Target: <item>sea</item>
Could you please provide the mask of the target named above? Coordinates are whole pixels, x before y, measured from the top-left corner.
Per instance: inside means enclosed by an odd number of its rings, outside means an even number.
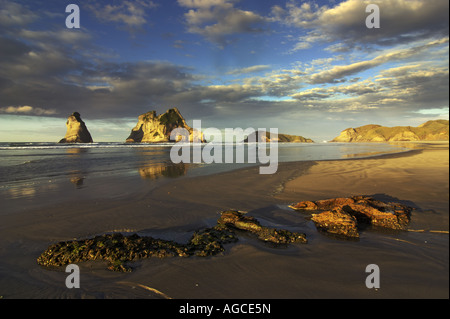
[[[214,174],[256,165],[263,166],[258,160],[249,162],[246,156],[244,163],[225,163],[224,155],[228,152],[235,154],[238,144],[230,144],[214,145],[214,151],[221,150],[223,160],[210,163],[173,163],[170,154],[174,143],[142,144],[116,143],[112,142],[81,144],[37,143],[12,143],[2,142],[0,146],[0,199],[5,206],[5,200],[32,200],[43,194],[51,197],[52,189],[58,189],[60,195],[62,187],[81,189],[96,185],[96,195],[101,196],[98,191],[103,183],[108,183],[115,177],[115,188],[108,184],[108,194],[103,195],[112,197],[123,196],[143,188],[151,189],[163,180],[184,177]],[[338,159],[363,158],[407,151],[410,147],[399,144],[377,143],[278,143],[277,163],[301,161],[334,160]],[[258,148],[257,143],[244,143],[244,153],[248,154]],[[122,180],[126,188],[120,185]],[[128,185],[135,185],[134,189]]]

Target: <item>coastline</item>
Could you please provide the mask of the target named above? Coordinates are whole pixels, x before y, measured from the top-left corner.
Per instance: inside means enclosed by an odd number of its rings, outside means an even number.
[[[0,294],[5,298],[159,298],[157,294],[141,287],[152,287],[173,298],[281,298],[448,298],[448,143],[422,143],[422,149],[361,159],[350,159],[280,163],[277,175],[258,175],[258,167],[243,168],[233,171],[204,176],[182,177],[165,181],[153,189],[113,198],[78,198],[1,216],[2,222],[0,237]],[[255,217],[264,225],[303,232],[307,235],[308,244],[276,248],[255,241],[251,238],[242,236],[238,243],[230,246],[223,255],[203,258],[175,258],[142,260],[135,263],[136,270],[130,274],[108,272],[103,262],[88,262],[81,265],[82,287],[77,291],[67,289],[64,284],[66,273],[42,268],[36,264],[36,258],[50,244],[60,241],[84,238],[110,232],[137,233],[182,242],[196,229],[213,226],[220,212],[228,209],[242,210]],[[288,209],[287,204],[304,200],[315,200],[358,194],[389,196],[412,204],[416,209],[413,213],[409,232],[391,233],[365,231],[358,242],[331,239],[319,233],[306,215]],[[376,291],[365,287],[365,266],[372,263],[379,264],[382,277],[381,288]],[[108,185],[99,185],[108,191]],[[439,234],[430,231],[445,231]]]

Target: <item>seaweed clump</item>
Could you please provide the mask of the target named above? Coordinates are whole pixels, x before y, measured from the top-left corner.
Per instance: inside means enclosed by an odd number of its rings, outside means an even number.
[[[55,267],[82,262],[90,260],[104,260],[110,263],[108,269],[118,271],[131,271],[131,268],[127,267],[125,263],[143,258],[154,257],[165,257],[178,256],[185,257],[189,255],[187,247],[174,242],[148,237],[142,237],[136,234],[125,236],[119,232],[112,234],[107,234],[84,240],[62,242],[49,246],[37,259],[38,264],[50,267]]]
[[[242,212],[228,211],[222,213],[216,226],[196,231],[186,245],[168,240],[158,239],[148,236],[141,236],[134,234],[127,236],[120,233],[107,234],[84,240],[60,242],[49,246],[37,259],[38,264],[49,267],[57,267],[92,260],[101,260],[109,262],[108,269],[115,271],[128,272],[132,270],[126,263],[149,257],[157,257],[161,258],[178,256],[183,257],[198,256],[202,257],[213,256],[225,251],[225,244],[236,242],[238,238],[233,229],[245,230],[257,235],[260,240],[272,242],[276,244],[284,244],[298,242],[306,243],[306,238],[304,234],[293,233],[286,230],[278,230],[261,226],[255,218],[246,216]]]

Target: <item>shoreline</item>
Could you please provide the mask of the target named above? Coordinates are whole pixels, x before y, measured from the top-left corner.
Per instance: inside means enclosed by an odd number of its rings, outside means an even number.
[[[173,298],[295,298],[448,298],[448,142],[435,146],[428,142],[425,149],[358,159],[349,159],[279,163],[279,171],[274,175],[258,175],[258,166],[210,175],[170,179],[152,189],[117,198],[74,199],[2,216],[0,239],[0,286],[3,298],[159,298],[147,290],[124,285],[124,281],[155,288]],[[36,259],[50,244],[62,241],[85,238],[110,232],[136,233],[183,242],[197,229],[213,226],[220,212],[229,209],[243,210],[266,226],[302,232],[307,235],[308,245],[292,245],[286,248],[273,248],[244,236],[222,255],[209,258],[172,258],[162,259],[152,258],[135,262],[136,271],[128,275],[107,271],[103,262],[89,262],[81,264],[82,288],[75,292],[64,286],[65,272],[42,268],[36,264]],[[308,216],[287,209],[286,205],[303,200],[314,200],[361,194],[386,194],[413,203],[417,209],[413,213],[410,228],[421,232],[380,233],[373,231],[365,231],[358,242],[334,240],[318,233]],[[365,266],[372,263],[380,264],[382,279],[382,289],[375,291],[365,288]],[[447,233],[433,233],[429,230],[447,231]]]

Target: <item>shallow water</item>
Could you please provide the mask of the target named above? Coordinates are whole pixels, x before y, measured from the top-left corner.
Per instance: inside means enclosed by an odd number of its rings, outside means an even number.
[[[214,151],[221,152],[222,158],[221,163],[214,162],[210,164],[202,163],[193,164],[187,163],[174,164],[171,159],[170,154],[173,144],[134,144],[112,143],[74,144],[40,143],[0,143],[0,189],[22,183],[63,178],[69,179],[75,184],[81,184],[85,178],[93,176],[109,176],[113,175],[134,176],[151,179],[189,175],[204,175],[227,171],[251,165],[258,165],[262,162],[257,155],[254,163],[247,157],[258,149],[256,144],[245,144],[243,151],[245,157],[243,163],[236,160],[237,149],[235,145],[218,144],[214,145]],[[408,148],[396,145],[341,143],[287,144],[279,143],[277,157],[272,159],[281,162],[323,160],[350,158],[359,158],[404,151]],[[229,163],[225,158],[226,154],[234,155],[234,163]]]
[[[170,154],[173,143],[151,144],[102,143],[82,144],[34,143],[0,143],[0,198],[3,214],[45,205],[50,202],[55,203],[73,199],[79,197],[84,199],[121,198],[144,191],[148,191],[155,188],[169,180],[176,178],[209,175],[257,165],[268,166],[271,162],[260,163],[256,144],[214,144],[213,155],[217,150],[222,156],[222,163],[173,163]],[[277,157],[272,158],[267,152],[270,161],[286,162],[359,158],[404,151],[409,149],[403,145],[379,144],[331,143],[279,143]],[[238,152],[236,147],[243,147],[244,157],[243,163],[226,163],[226,156],[231,155],[236,162]],[[250,160],[254,154],[255,162]]]

